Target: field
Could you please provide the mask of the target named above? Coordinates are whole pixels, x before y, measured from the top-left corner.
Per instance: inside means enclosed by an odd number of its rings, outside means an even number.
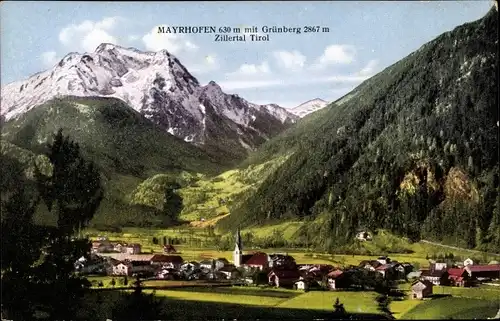
[[[499,302],[494,300],[486,300],[467,298],[447,297],[443,298],[431,300],[418,305],[402,316],[405,319],[415,320],[422,319],[466,319],[484,319],[494,317],[499,308]]]
[[[378,314],[377,305],[374,299],[376,294],[372,292],[352,292],[314,291],[306,292],[283,289],[260,287],[210,287],[186,286],[188,287],[155,290],[156,296],[161,299],[166,310],[171,311],[171,319],[228,318],[242,318],[246,319],[263,318],[302,318],[323,317],[332,312],[334,303],[337,297],[349,313],[364,315]],[[490,291],[482,289],[459,289],[454,291],[463,297],[444,297],[421,301],[409,299],[391,302],[390,308],[397,319],[448,319],[487,318],[495,315],[499,307],[498,295],[500,290]],[[101,293],[101,301],[114,300],[118,291],[106,291]],[[163,285],[186,285],[186,282],[165,281]],[[159,281],[152,281],[145,286],[152,285]],[[105,310],[100,312],[109,316]],[[148,289],[146,293],[153,292]]]

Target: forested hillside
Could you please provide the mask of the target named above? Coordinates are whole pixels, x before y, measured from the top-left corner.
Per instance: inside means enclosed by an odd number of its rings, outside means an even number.
[[[185,171],[191,173],[216,174],[229,165],[221,158],[215,159],[199,148],[167,133],[119,100],[112,98],[91,98],[66,97],[62,99],[55,99],[3,124],[0,158],[3,168],[9,169],[0,181],[2,196],[15,190],[21,179],[28,177],[32,182],[35,160],[39,165],[48,162],[42,155],[46,150],[46,145],[51,142],[53,134],[60,128],[79,144],[79,149],[84,157],[94,162],[99,170],[103,179],[104,199],[91,224],[93,226],[117,226],[132,225],[147,226],[162,224],[163,219],[156,209],[131,202],[129,195],[142,181],[153,175],[164,173],[174,177]],[[43,208],[39,208],[36,217],[46,223],[52,223],[54,218],[48,215]]]
[[[299,217],[309,222],[295,237],[307,244],[316,244],[328,249],[351,240],[358,229],[386,228],[399,235],[415,240],[425,238],[462,246],[500,251],[500,225],[498,177],[498,49],[497,12],[494,8],[480,20],[462,25],[424,45],[420,49],[366,81],[352,92],[323,110],[305,117],[295,126],[264,145],[249,159],[249,163],[258,163],[287,151],[294,151],[293,155],[221,223],[221,227],[228,229],[238,224],[246,226]]]

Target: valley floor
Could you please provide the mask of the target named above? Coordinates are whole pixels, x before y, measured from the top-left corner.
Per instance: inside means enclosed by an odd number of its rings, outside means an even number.
[[[241,319],[264,318],[291,318],[295,319],[328,316],[333,311],[333,304],[337,297],[349,313],[366,316],[379,314],[375,300],[376,293],[370,292],[318,291],[305,292],[275,288],[246,286],[242,287],[190,287],[155,290],[157,297],[161,298],[165,307],[171,314],[172,319],[189,319],[218,318],[237,318]],[[461,289],[451,288],[454,296],[436,298],[428,300],[414,300],[408,299],[392,302],[390,308],[395,318],[400,319],[445,319],[490,318],[494,316],[499,308],[500,289]],[[100,313],[107,316],[106,306],[112,303],[116,291],[100,291],[105,303]],[[440,286],[436,293],[450,293],[450,288]],[[164,285],[177,281],[162,281]]]

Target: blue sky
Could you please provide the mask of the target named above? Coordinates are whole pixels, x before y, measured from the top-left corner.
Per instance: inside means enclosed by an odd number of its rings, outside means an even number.
[[[1,84],[24,79],[37,72],[50,68],[69,52],[93,52],[99,43],[107,42],[143,50],[170,50],[203,85],[214,79],[227,93],[235,93],[254,103],[277,103],[285,107],[293,107],[310,99],[319,98],[332,101],[347,93],[367,78],[402,58],[442,33],[464,23],[481,18],[492,5],[491,1],[463,1],[341,2],[177,2],[24,2],[10,1],[1,3]],[[263,26],[294,27],[314,26],[329,27],[329,33],[270,34],[270,42],[214,42],[214,34],[195,34],[185,35],[159,34],[154,31],[159,26],[228,26],[232,27],[257,26],[261,35]]]

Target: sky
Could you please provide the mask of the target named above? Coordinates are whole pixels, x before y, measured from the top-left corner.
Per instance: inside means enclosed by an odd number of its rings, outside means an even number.
[[[274,103],[290,108],[317,97],[331,102],[343,96],[365,80],[406,56],[437,36],[460,25],[481,18],[492,6],[492,1],[359,1],[261,2],[257,1],[225,2],[129,2],[4,1],[0,4],[1,84],[24,79],[35,73],[51,68],[69,52],[93,52],[100,43],[108,43],[150,51],[167,50],[176,56],[201,83],[205,84],[212,80],[218,83],[225,92],[236,94],[252,102],[261,104]],[[257,27],[259,35],[266,35],[262,27],[301,27],[301,33],[269,33],[269,41],[249,42],[250,34],[246,34],[247,42],[216,42],[214,34],[177,34],[157,33],[158,26],[199,26],[230,27],[232,36],[234,28]],[[304,32],[307,26],[320,27],[321,32]]]

